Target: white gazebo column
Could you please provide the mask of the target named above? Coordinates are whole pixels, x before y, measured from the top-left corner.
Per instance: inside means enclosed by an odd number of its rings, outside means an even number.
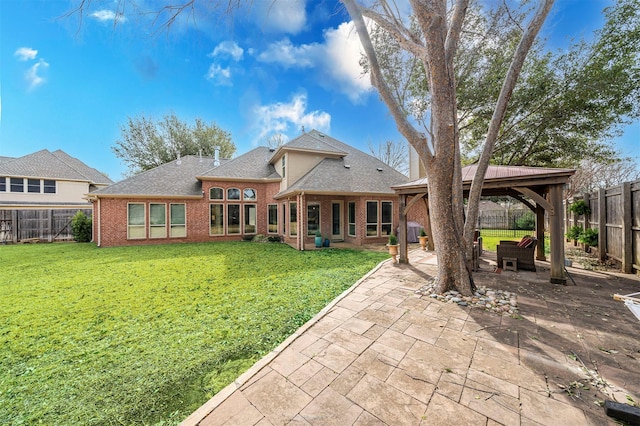
[[[556,284],[566,284],[566,278],[564,274],[564,262],[565,258],[564,245],[564,228],[562,196],[562,185],[555,184],[549,187],[550,202],[553,208],[553,212],[549,212],[550,226],[550,243],[551,257],[550,261],[551,273],[550,282]]]

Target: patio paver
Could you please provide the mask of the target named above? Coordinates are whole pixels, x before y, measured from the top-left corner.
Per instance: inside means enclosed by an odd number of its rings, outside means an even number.
[[[578,286],[557,286],[549,283],[548,264],[539,261],[538,272],[521,271],[496,273],[486,259],[474,277],[477,285],[516,292],[520,315],[514,318],[418,296],[414,291],[436,273],[435,254],[417,250],[410,253],[411,265],[399,265],[386,262],[362,280],[263,360],[184,421],[184,425],[455,425],[464,424],[499,425],[615,424],[596,403],[608,399],[640,401],[640,325],[621,303],[612,300],[611,294],[638,292],[640,278],[570,269]]]

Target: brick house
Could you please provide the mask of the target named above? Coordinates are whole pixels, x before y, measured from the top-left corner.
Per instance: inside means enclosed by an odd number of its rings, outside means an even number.
[[[187,156],[90,193],[93,206],[94,240],[100,247],[180,242],[234,241],[260,234],[267,236],[281,236],[286,243],[300,250],[314,247],[314,238],[317,230],[332,241],[343,241],[357,245],[386,242],[388,234],[398,227],[399,210],[398,197],[390,187],[407,182],[407,178],[376,158],[314,130],[303,134],[277,149],[258,147],[234,159],[218,161],[211,158]]]

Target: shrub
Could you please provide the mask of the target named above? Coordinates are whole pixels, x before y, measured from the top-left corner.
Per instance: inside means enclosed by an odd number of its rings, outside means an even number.
[[[535,230],[535,215],[531,212],[527,212],[519,217],[516,221],[515,226],[516,224],[516,229],[521,230]]]
[[[597,246],[598,244],[598,230],[594,228],[587,228],[581,235],[578,240],[583,244],[593,247]]]
[[[277,243],[282,242],[282,237],[280,236],[269,236],[268,239],[269,242],[275,242]]]
[[[71,224],[71,228],[73,239],[78,242],[90,242],[92,238],[92,219],[86,216],[82,211],[78,211],[72,219]]]
[[[591,211],[587,203],[583,200],[577,200],[569,207],[569,211],[578,215],[588,215],[592,212]]]
[[[398,243],[396,235],[390,234],[388,238],[388,245],[397,245]]]
[[[423,227],[422,229],[421,227],[420,231],[419,236],[423,237],[427,236],[426,232]]]
[[[583,233],[582,227],[578,225],[575,225],[570,228],[566,234],[567,239],[572,240],[579,240],[581,237]]]
[[[265,243],[269,241],[268,237],[262,234],[258,234],[253,237],[252,242],[261,243]]]

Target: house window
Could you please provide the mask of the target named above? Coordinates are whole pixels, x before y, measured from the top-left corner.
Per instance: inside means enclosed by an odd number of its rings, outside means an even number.
[[[41,183],[40,179],[28,179],[27,182],[27,189],[29,193],[40,193],[41,191],[40,186],[41,188]]]
[[[166,227],[166,204],[155,204],[151,203],[149,207],[150,212],[149,238],[166,238],[167,234]]]
[[[296,236],[297,234],[297,203],[293,202],[289,203],[289,228],[290,236]]]
[[[285,178],[286,176],[286,153],[282,158],[282,178]]]
[[[11,192],[24,192],[24,179],[22,178],[10,178],[10,186]]]
[[[356,235],[356,203],[354,202],[349,202],[348,205],[348,235],[351,236],[355,237]]]
[[[237,188],[231,188],[227,189],[227,200],[240,200],[240,190]]]
[[[257,199],[257,194],[255,189],[249,188],[247,188],[243,190],[243,200],[246,201],[256,201]]]
[[[182,237],[186,237],[186,204],[170,204],[170,237],[175,238]]]
[[[381,201],[381,235],[389,235],[392,233],[393,213],[393,203],[388,201]]]
[[[285,201],[282,205],[282,211],[283,223],[283,227],[282,231],[284,235],[286,235],[287,221],[286,223],[287,211],[287,204]]]
[[[378,201],[366,201],[366,237],[378,236]]]
[[[255,204],[244,204],[244,234],[256,234],[257,209]]]
[[[6,177],[0,177],[0,192],[6,192]]]
[[[240,229],[240,204],[227,204],[227,234],[240,234],[241,230]]]
[[[307,204],[307,235],[315,235],[316,231],[320,230],[320,204]]]
[[[278,233],[278,208],[277,204],[269,204],[268,207],[268,233]]]
[[[210,200],[223,200],[224,198],[224,190],[221,188],[217,187],[214,187],[210,188],[210,195],[209,193]]]
[[[145,216],[145,204],[141,203],[129,203],[128,206],[127,235],[127,239],[144,239],[146,236],[145,227],[146,229]]]
[[[56,181],[54,180],[46,180],[45,178],[43,188],[44,189],[44,193],[51,194],[55,194],[56,192]]]
[[[211,214],[210,223],[210,235],[224,235],[224,204],[210,204],[210,216]]]

